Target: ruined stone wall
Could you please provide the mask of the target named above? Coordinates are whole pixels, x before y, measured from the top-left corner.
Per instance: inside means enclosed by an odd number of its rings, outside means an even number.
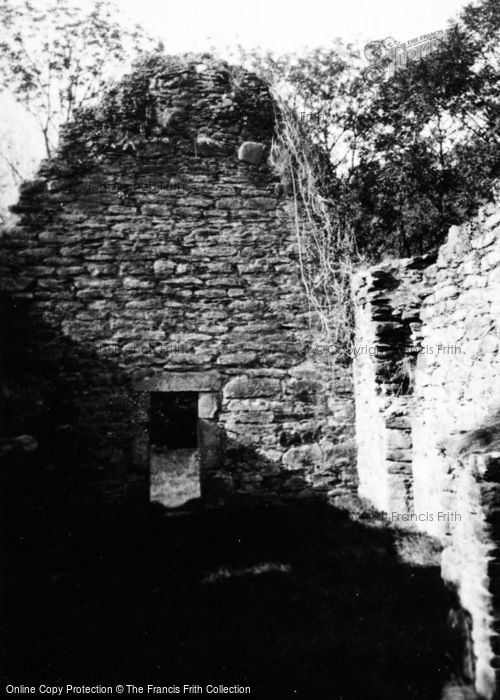
[[[411,509],[413,501],[412,466],[412,441],[410,415],[412,395],[412,375],[418,350],[423,271],[433,256],[419,258],[387,263],[358,273],[353,280],[356,331],[353,353],[353,368],[356,391],[356,423],[358,454],[359,494],[369,499],[382,511],[398,510],[406,513]]]
[[[276,111],[266,87],[255,76],[205,58],[188,62],[148,58],[135,74],[112,88],[96,109],[83,111],[65,128],[56,158],[42,167],[37,181],[23,185],[17,210],[21,223],[2,237],[5,350],[10,414],[20,417],[8,430],[41,434],[48,457],[79,473],[78,498],[119,500],[147,483],[147,392],[165,384],[169,390],[198,392],[208,442],[220,438],[220,455],[208,459],[203,481],[205,496],[219,500],[239,493],[291,497],[353,489],[355,476],[352,466],[353,400],[348,371],[332,374],[324,356],[314,353],[307,303],[301,287],[291,205],[267,160],[275,128]],[[24,419],[30,394],[39,402],[39,409],[28,421]]]
[[[500,489],[500,354],[500,211],[498,205],[489,205],[470,224],[452,228],[435,261],[424,258],[391,261],[359,273],[353,284],[357,308],[357,332],[354,362],[360,472],[360,493],[388,514],[389,521],[411,525],[441,538],[444,545],[442,576],[457,586],[463,607],[471,614],[475,685],[485,697],[492,697],[498,684],[499,653],[498,560]],[[372,354],[362,351],[362,345],[372,346]]]

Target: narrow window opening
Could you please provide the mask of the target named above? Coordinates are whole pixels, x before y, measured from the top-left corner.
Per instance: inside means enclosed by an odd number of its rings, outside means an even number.
[[[194,392],[151,392],[149,433],[150,437],[150,460],[151,474],[150,495],[151,501],[160,503],[167,507],[178,507],[193,499],[200,497],[199,451],[197,433],[198,407],[198,394]]]

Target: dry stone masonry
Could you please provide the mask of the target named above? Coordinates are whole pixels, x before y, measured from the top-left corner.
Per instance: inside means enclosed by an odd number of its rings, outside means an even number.
[[[76,501],[143,498],[148,486],[150,463],[151,394],[189,392],[197,395],[201,493],[206,502],[221,502],[236,496],[290,498],[350,491],[355,487],[353,451],[353,396],[348,371],[332,374],[324,356],[314,353],[307,302],[301,290],[291,204],[267,161],[278,114],[267,89],[255,76],[202,56],[187,60],[147,58],[135,73],[111,88],[98,107],[81,112],[64,128],[57,156],[42,166],[37,181],[24,184],[16,210],[21,223],[3,236],[3,324],[9,342],[4,360],[10,376],[6,399],[12,420],[7,435],[35,434],[53,468],[74,471]]]
[[[358,273],[354,280],[356,327],[356,336],[353,355],[355,359],[353,369],[357,390],[356,421],[358,440],[358,471],[360,478],[359,491],[361,496],[368,498],[382,511],[410,510],[413,504],[412,453],[412,441],[410,415],[412,396],[412,376],[418,350],[418,332],[420,325],[421,286],[423,270],[430,261],[430,256],[416,259],[410,259],[384,265]]]
[[[354,280],[357,324],[354,360],[360,493],[400,524],[411,524],[441,539],[444,545],[442,564],[443,577],[457,587],[463,607],[470,617],[470,633],[473,651],[472,670],[477,690],[486,698],[496,697],[500,675],[500,599],[499,556],[500,530],[500,209],[498,205],[487,205],[471,223],[451,229],[447,241],[434,256],[386,262],[359,273]]]
[[[471,643],[470,674],[483,698],[497,694],[500,664],[500,334],[500,208],[487,206],[470,225],[451,229],[447,243],[434,255],[388,262],[358,273],[353,282],[356,328],[353,358],[356,419],[351,371],[317,350],[313,321],[301,283],[294,216],[295,206],[268,160],[279,114],[265,85],[253,75],[204,56],[176,59],[155,56],[144,59],[133,74],[111,87],[97,107],[79,112],[63,131],[57,155],[41,167],[37,180],[23,185],[16,208],[20,222],[0,238],[2,366],[6,380],[2,388],[3,448],[9,468],[24,470],[32,488],[50,479],[72,506],[146,503],[150,498],[167,506],[200,495],[202,504],[222,504],[243,498],[276,500],[349,495],[357,491],[398,524],[414,526],[441,539],[443,578],[458,590]],[[358,470],[354,450],[354,420],[357,428]],[[184,469],[200,482],[185,484]],[[169,483],[166,463],[176,472]]]

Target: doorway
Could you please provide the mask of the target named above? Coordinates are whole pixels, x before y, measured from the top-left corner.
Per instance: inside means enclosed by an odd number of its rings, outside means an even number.
[[[200,485],[200,454],[198,440],[198,392],[167,392],[155,391],[150,394],[149,436],[150,440],[150,500],[169,508],[178,507],[201,496]]]

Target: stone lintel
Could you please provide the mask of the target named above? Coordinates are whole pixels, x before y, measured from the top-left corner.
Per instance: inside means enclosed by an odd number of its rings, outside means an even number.
[[[209,371],[207,372],[173,372],[165,373],[139,380],[134,384],[134,388],[140,391],[153,391],[176,392],[188,391],[199,392],[212,392],[220,390],[221,386],[221,378],[219,373],[215,371]]]

